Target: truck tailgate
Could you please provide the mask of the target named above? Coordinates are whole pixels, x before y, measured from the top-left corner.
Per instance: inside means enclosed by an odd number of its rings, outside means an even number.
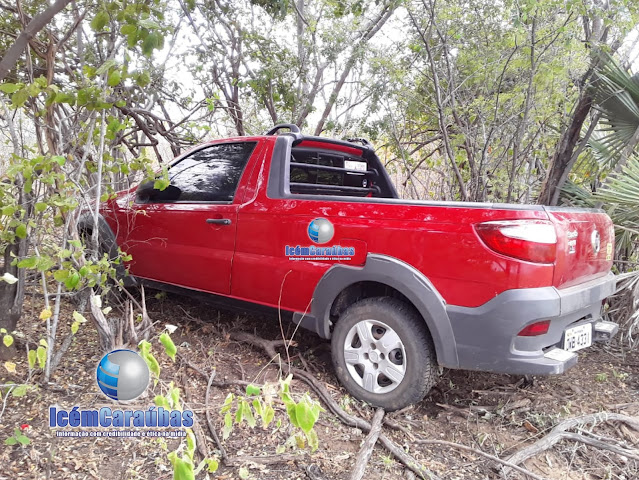
[[[553,278],[553,285],[558,288],[566,288],[607,274],[611,270],[614,248],[614,230],[612,222],[607,214],[599,210],[550,207],[546,207],[550,219],[555,223],[557,231],[557,250],[556,265]]]

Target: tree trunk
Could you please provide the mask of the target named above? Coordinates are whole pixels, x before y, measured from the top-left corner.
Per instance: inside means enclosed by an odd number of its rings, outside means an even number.
[[[37,15],[29,22],[24,30],[20,34],[12,46],[8,49],[3,57],[0,61],[0,82],[4,79],[8,73],[15,65],[30,40],[43,28],[52,20],[54,16],[67,6],[72,0],[58,0],[43,12]]]
[[[573,156],[574,149],[579,140],[581,131],[584,123],[592,107],[592,96],[585,90],[581,95],[575,108],[570,124],[566,130],[562,135],[560,142],[551,161],[550,166],[539,196],[538,203],[544,205],[557,205],[561,189],[567,178],[567,176],[576,160]]]
[[[26,239],[20,239],[16,243],[8,245],[4,253],[4,262],[3,271],[12,275],[18,279],[18,282],[11,284],[0,281],[0,328],[4,328],[9,333],[16,329],[17,323],[21,316],[24,298],[24,269],[20,269],[16,266],[11,264],[15,257],[23,256],[26,249]],[[10,347],[6,347],[3,343],[0,343],[0,360],[7,360],[14,357],[16,350],[15,343]]]

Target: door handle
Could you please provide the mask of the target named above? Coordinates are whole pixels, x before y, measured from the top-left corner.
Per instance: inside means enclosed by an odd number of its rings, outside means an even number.
[[[226,218],[214,219],[208,218],[210,219],[206,219],[206,223],[210,224],[225,225],[229,225],[231,224],[231,220]]]

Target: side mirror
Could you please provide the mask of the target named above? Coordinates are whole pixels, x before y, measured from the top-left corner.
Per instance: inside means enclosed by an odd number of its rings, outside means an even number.
[[[140,185],[136,191],[136,203],[168,202],[178,201],[182,192],[177,186],[170,185],[162,191],[154,188],[155,181],[149,181]]]

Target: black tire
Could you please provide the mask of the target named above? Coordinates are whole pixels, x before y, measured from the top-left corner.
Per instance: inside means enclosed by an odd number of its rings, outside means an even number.
[[[415,309],[400,300],[389,297],[375,297],[362,300],[348,307],[336,323],[332,336],[332,356],[336,374],[339,380],[349,393],[356,398],[389,411],[397,410],[421,401],[436,382],[439,373],[432,340],[424,321]],[[370,332],[369,345],[364,346],[360,336],[366,337]],[[393,345],[398,347],[389,351]],[[346,361],[346,354],[351,361]],[[383,372],[389,373],[388,378]]]

